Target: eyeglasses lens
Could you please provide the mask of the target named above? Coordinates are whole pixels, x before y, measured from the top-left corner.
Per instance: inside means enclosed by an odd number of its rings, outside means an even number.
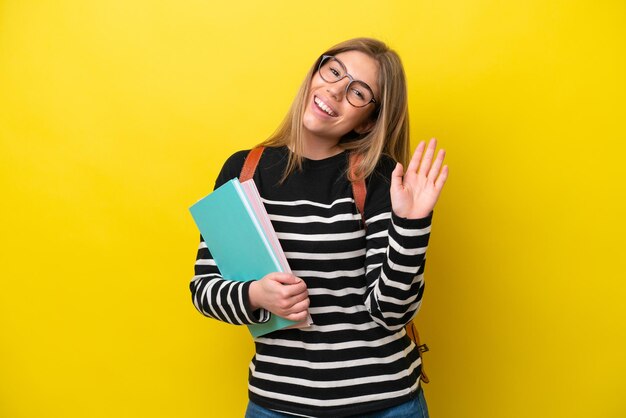
[[[373,95],[369,87],[361,81],[351,80],[347,88],[346,96],[349,103],[356,107],[363,107],[370,103],[373,98]],[[329,83],[335,83],[341,80],[347,76],[346,71],[342,64],[333,57],[328,57],[320,64],[319,73],[323,80]]]

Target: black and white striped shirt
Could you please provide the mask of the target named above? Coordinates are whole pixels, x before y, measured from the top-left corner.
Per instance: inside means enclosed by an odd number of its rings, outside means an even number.
[[[366,181],[367,193],[365,205],[366,231],[360,226],[360,217],[353,198],[351,184],[346,176],[348,152],[321,160],[305,160],[303,170],[294,172],[282,185],[278,184],[286,164],[289,149],[282,148],[266,148],[255,174],[254,179],[294,275],[305,280],[310,300],[310,312],[314,325],[308,328],[280,330],[255,339],[256,352],[249,369],[249,396],[252,401],[267,408],[296,415],[316,417],[338,417],[363,414],[406,402],[417,394],[421,369],[418,350],[406,334],[404,327],[415,315],[420,306],[424,289],[423,272],[432,216],[413,220],[398,218],[391,210],[389,192],[390,176],[396,162],[384,156],[376,170]],[[237,282],[222,278],[205,244],[201,241],[195,266],[195,275],[190,285],[194,305],[204,315],[235,324],[246,324],[266,321],[270,314],[263,309],[251,312],[248,294],[249,282]],[[247,151],[241,151],[228,158],[216,182],[216,187],[239,175]]]

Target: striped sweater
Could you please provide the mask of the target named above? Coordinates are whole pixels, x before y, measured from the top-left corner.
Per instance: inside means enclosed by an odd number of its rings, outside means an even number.
[[[280,330],[255,339],[256,353],[249,366],[249,399],[269,409],[300,416],[321,417],[339,417],[363,414],[403,403],[415,396],[420,382],[421,362],[417,348],[406,334],[404,327],[415,315],[420,306],[424,289],[423,275],[432,214],[425,218],[412,220],[398,217],[391,210],[389,191],[390,177],[395,163],[390,157],[383,157],[372,175],[366,180],[367,194],[365,205],[366,230],[362,229],[358,210],[353,199],[351,185],[346,176],[349,155],[345,152],[322,160],[304,160],[303,171],[296,171],[282,184],[278,184],[286,164],[289,150],[285,147],[266,149],[255,174],[254,179],[294,275],[305,280],[310,300],[309,312],[315,324],[308,328]],[[234,324],[258,323],[268,320],[271,314],[263,309],[251,311],[248,293],[250,282],[235,282],[222,277],[202,238],[190,287],[194,306],[204,315]],[[239,175],[247,151],[240,151],[229,158],[217,178],[216,187]]]

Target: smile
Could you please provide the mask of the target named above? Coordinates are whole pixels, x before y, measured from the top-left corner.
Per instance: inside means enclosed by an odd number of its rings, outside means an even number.
[[[336,117],[338,116],[336,112],[334,112],[332,108],[331,108],[327,105],[320,99],[316,96],[315,95],[314,100],[314,101],[318,108],[319,108],[326,113],[332,117]]]

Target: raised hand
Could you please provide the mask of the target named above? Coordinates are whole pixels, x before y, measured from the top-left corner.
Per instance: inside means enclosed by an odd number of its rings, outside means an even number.
[[[252,309],[264,308],[277,315],[290,320],[298,322],[305,320],[308,315],[309,300],[307,288],[305,282],[292,274],[276,272],[269,274],[258,280],[251,283],[249,290],[250,301]]]
[[[426,217],[434,208],[448,175],[448,165],[442,165],[445,154],[444,150],[440,149],[434,162],[433,158],[435,154],[436,140],[431,139],[424,154],[425,142],[421,141],[418,145],[409,164],[405,174],[401,163],[397,164],[391,176],[390,194],[393,212],[400,217],[414,219]]]

